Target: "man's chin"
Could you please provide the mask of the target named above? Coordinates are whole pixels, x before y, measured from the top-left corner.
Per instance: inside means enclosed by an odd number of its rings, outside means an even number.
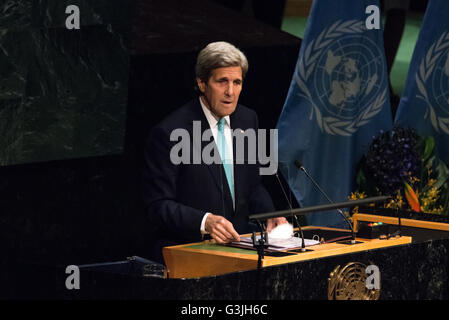
[[[220,109],[220,116],[223,117],[231,115],[235,110],[236,109],[236,105],[228,105],[224,104]]]

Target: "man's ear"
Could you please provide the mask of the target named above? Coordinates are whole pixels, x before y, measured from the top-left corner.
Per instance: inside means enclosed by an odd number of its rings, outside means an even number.
[[[206,83],[201,80],[200,78],[196,78],[197,83],[198,87],[201,92],[202,93],[204,94],[206,86]]]

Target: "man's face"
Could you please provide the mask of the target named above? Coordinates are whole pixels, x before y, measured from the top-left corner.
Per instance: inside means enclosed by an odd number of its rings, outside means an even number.
[[[232,114],[235,110],[242,88],[242,70],[240,66],[234,67],[225,67],[214,69],[210,77],[206,83],[197,78],[198,87],[203,94],[202,99],[206,106],[216,117],[221,118]]]

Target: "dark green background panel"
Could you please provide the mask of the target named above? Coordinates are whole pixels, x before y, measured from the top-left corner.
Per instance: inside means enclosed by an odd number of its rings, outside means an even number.
[[[81,21],[81,30],[66,30],[65,25],[65,14],[66,1],[0,1],[0,10],[4,13],[0,19],[0,123],[2,137],[0,141],[0,165],[7,165],[116,154],[122,153],[124,141],[128,88],[130,28],[130,1],[118,1],[113,5],[106,5],[106,1],[80,1]]]

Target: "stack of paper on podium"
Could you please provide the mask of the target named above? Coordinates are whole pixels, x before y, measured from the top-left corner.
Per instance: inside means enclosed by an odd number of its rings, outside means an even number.
[[[302,238],[294,237],[290,237],[286,239],[280,238],[272,238],[268,237],[268,250],[279,251],[299,248],[302,247]],[[231,244],[240,247],[244,247],[253,248],[253,241],[251,236],[246,237],[241,237],[240,242],[234,242]],[[304,239],[306,247],[316,245],[320,243],[319,241],[310,239]],[[256,241],[260,240],[260,235],[256,236]]]

